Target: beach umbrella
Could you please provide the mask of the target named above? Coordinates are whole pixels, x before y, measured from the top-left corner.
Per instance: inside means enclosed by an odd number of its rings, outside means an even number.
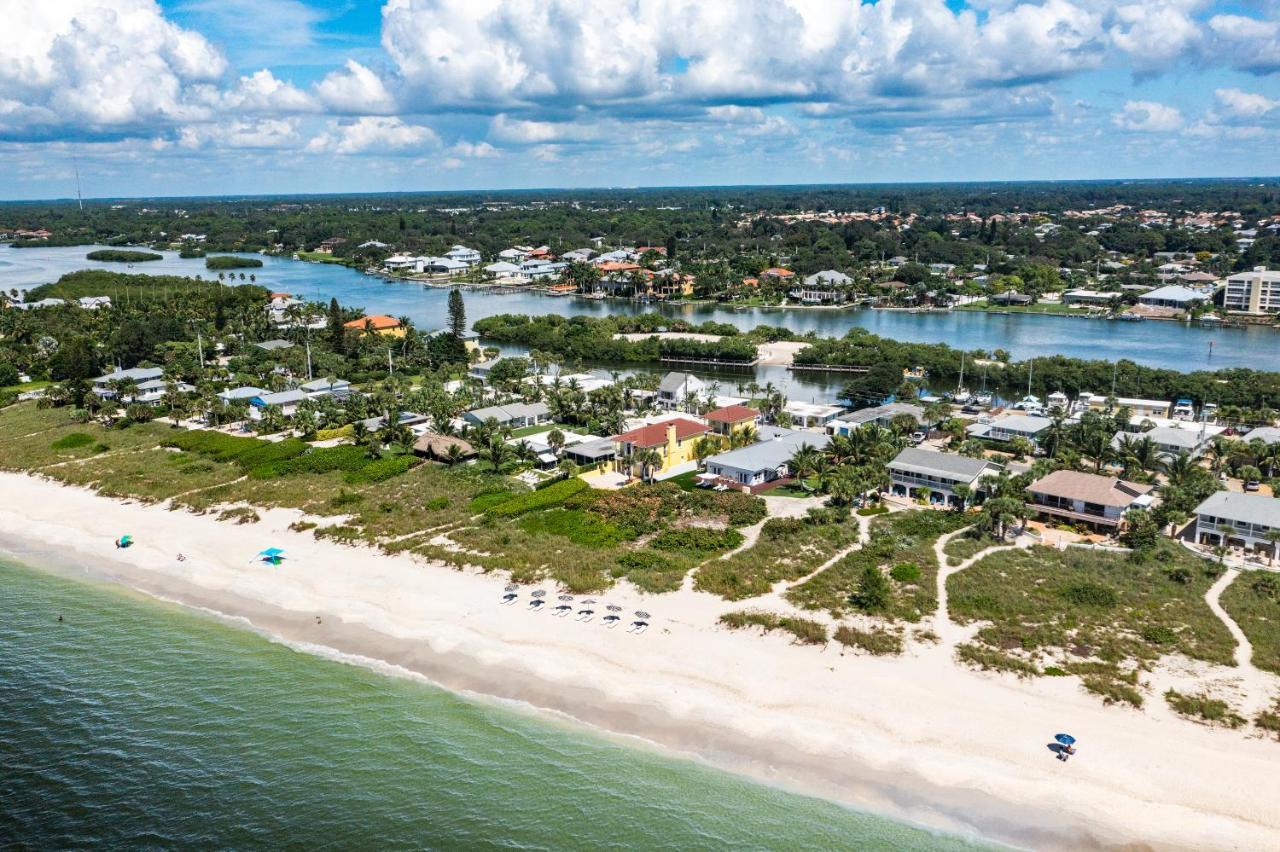
[[[271,547],[260,552],[260,555],[269,558],[278,558],[284,555],[285,551],[279,548]]]
[[[505,592],[512,592],[516,591],[520,588],[519,584],[514,584],[509,584],[503,588]]]
[[[585,599],[580,602],[585,605],[593,605],[597,603],[597,601],[593,599]]]
[[[1055,740],[1059,743],[1065,746],[1070,746],[1074,744],[1076,740],[1073,736],[1063,733],[1055,734]]]
[[[644,619],[647,619],[651,617],[649,613],[644,611],[636,611],[635,614],[636,617]]]
[[[126,545],[131,544],[133,540],[132,535],[127,534],[121,536],[120,539],[121,544]]]
[[[562,601],[571,601],[575,598],[571,595],[564,594],[559,596],[558,595],[558,599]]]
[[[542,598],[547,594],[545,590],[539,589],[532,592],[531,596],[535,598]]]
[[[622,607],[617,605],[607,605],[606,609],[611,612],[622,612]]]

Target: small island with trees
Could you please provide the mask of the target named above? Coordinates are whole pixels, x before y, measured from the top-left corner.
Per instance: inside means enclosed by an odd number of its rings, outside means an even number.
[[[256,258],[249,258],[229,255],[206,256],[205,264],[206,268],[212,270],[223,270],[243,268],[259,268],[263,266],[263,260]]]
[[[86,256],[87,259],[97,261],[123,263],[134,263],[163,260],[163,256],[157,253],[144,251],[112,249],[90,251]]]

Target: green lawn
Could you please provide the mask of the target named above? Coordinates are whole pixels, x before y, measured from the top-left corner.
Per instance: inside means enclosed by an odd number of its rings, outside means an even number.
[[[696,478],[699,472],[695,470],[662,480],[662,481],[674,484],[686,491],[691,491],[698,487]]]
[[[46,380],[35,380],[25,383],[20,383],[3,387],[0,387],[0,393],[23,393],[48,387],[53,383]]]
[[[563,431],[569,428],[561,426],[557,424],[539,424],[519,428],[512,431],[511,436],[516,438],[527,437],[534,435],[546,433],[558,428]]]
[[[993,305],[982,301],[955,307],[955,310],[964,311],[976,311],[980,312],[993,311],[1012,313],[1023,313],[1077,316],[1087,316],[1090,308],[1084,307],[1078,307],[1056,303],[1041,302],[1026,306],[1013,306]]]

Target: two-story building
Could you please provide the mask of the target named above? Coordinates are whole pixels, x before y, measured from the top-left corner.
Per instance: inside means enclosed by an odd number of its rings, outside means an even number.
[[[760,412],[755,409],[742,405],[735,404],[718,408],[707,413],[705,417],[713,433],[729,438],[735,433],[740,433],[755,426],[759,422]]]
[[[1041,515],[1077,523],[1082,522],[1096,528],[1111,531],[1118,530],[1126,513],[1132,508],[1151,506],[1153,485],[1132,482],[1113,477],[1063,469],[1055,471],[1031,483],[1027,490],[1030,507]]]
[[[1038,441],[1043,434],[1053,423],[1052,419],[1036,415],[1018,414],[1010,414],[996,419],[989,423],[975,423],[967,427],[967,432],[971,437],[985,438],[992,441],[1007,442],[1019,437],[1027,440],[1038,446]]]
[[[697,440],[707,434],[709,428],[704,424],[687,418],[678,417],[650,424],[613,436],[615,451],[614,468],[617,472],[637,477],[649,476],[655,477],[674,472],[677,467],[695,464],[694,446]],[[656,451],[659,461],[655,464],[645,465],[642,456],[651,450]]]
[[[1267,534],[1280,529],[1280,499],[1262,495],[1223,491],[1217,491],[1195,508],[1194,540],[1199,543],[1214,546],[1226,544],[1267,552],[1273,556],[1279,555],[1276,549],[1280,545],[1267,539]]]
[[[702,380],[690,374],[679,372],[669,372],[660,382],[655,400],[658,407],[671,410],[684,408],[688,399],[695,395],[703,393],[707,386]]]
[[[984,496],[983,479],[998,474],[1002,467],[985,459],[910,447],[902,450],[888,465],[892,493],[912,499],[928,492],[932,501],[958,504],[960,499],[955,492],[956,486],[963,485],[970,489],[965,504]]]

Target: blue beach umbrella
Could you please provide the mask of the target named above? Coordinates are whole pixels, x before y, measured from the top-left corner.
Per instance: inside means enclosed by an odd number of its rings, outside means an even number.
[[[273,547],[262,551],[258,554],[269,558],[277,558],[283,555],[285,551],[282,549]]]
[[[1059,743],[1065,746],[1070,746],[1074,744],[1076,740],[1073,736],[1064,733],[1055,734],[1055,740]]]

